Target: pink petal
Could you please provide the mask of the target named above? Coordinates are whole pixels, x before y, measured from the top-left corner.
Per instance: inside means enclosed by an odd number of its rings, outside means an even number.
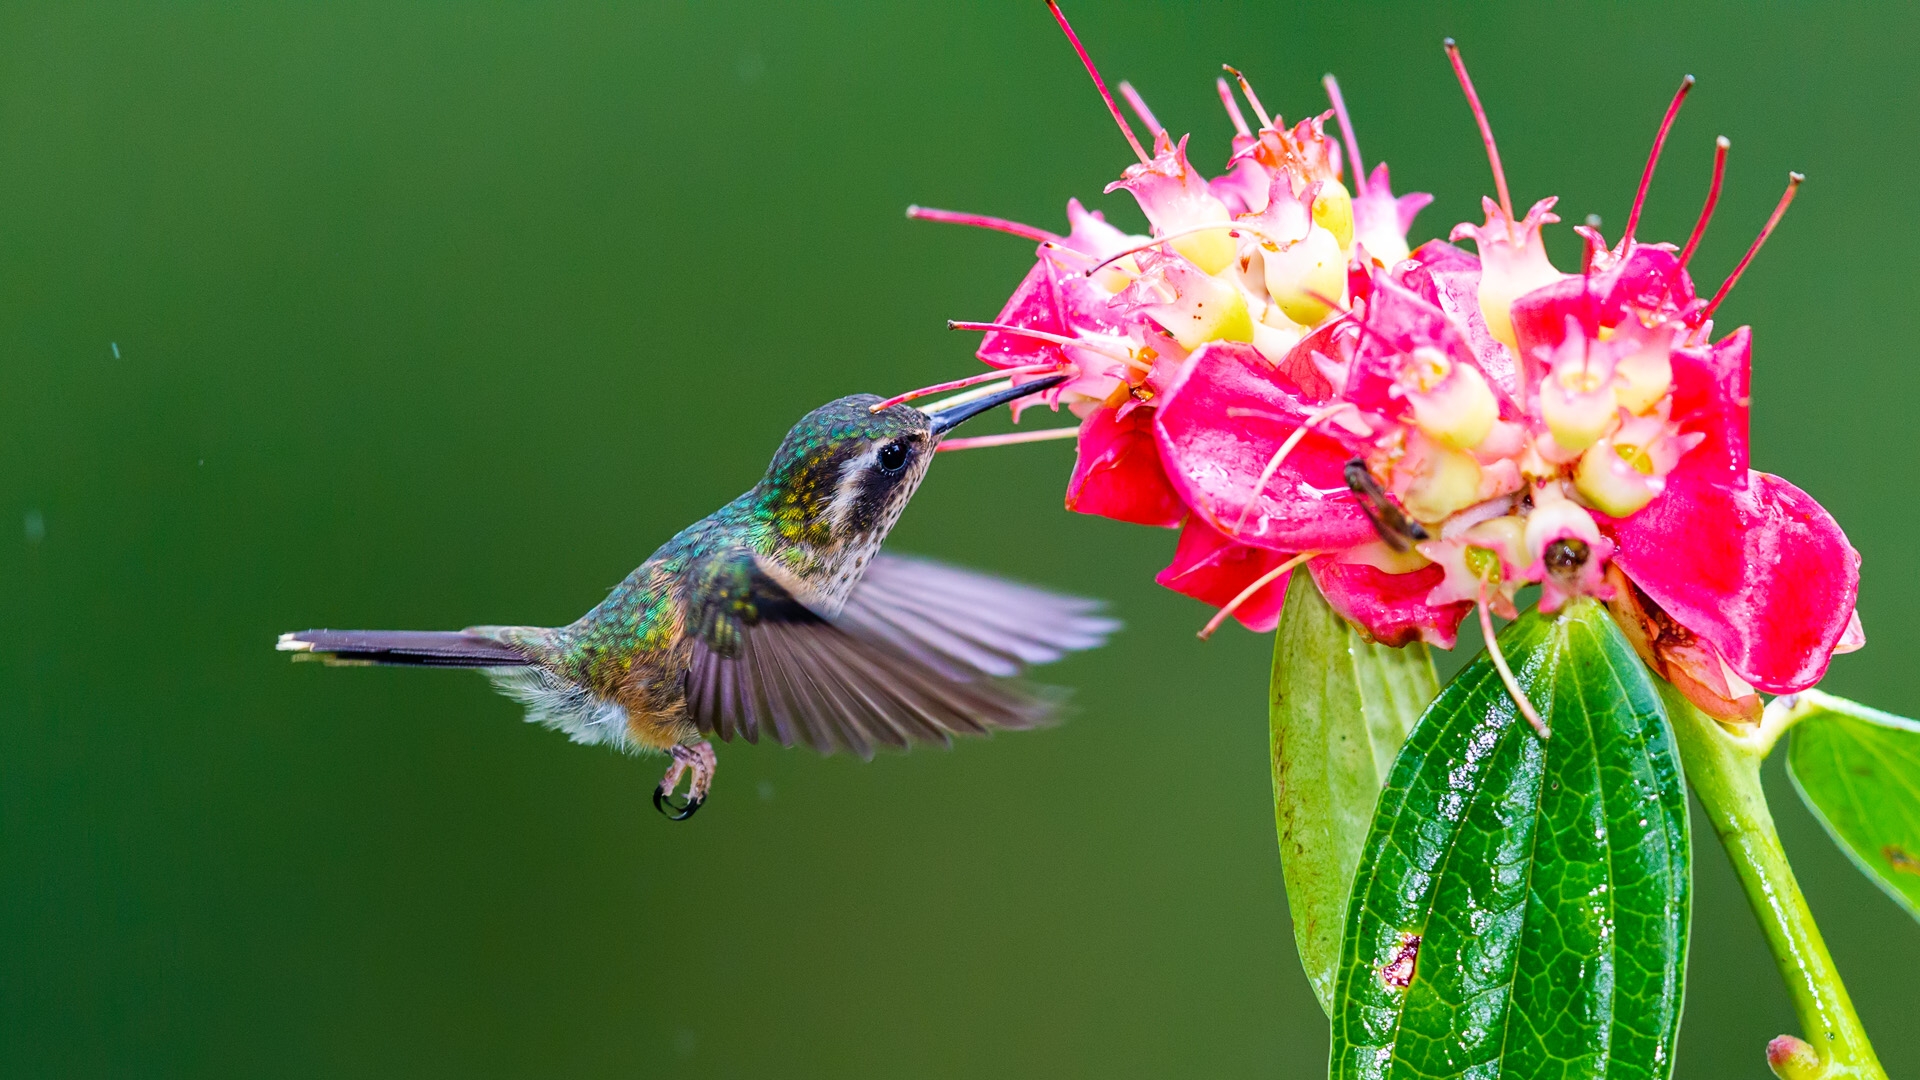
[[[1683,696],[1707,714],[1728,723],[1743,724],[1757,723],[1761,718],[1763,704],[1754,688],[1729,669],[1713,646],[1673,620],[1628,579],[1618,565],[1608,565],[1606,575],[1613,595],[1606,601],[1616,623],[1650,669],[1673,685]]]
[[[1250,345],[1215,341],[1195,352],[1156,404],[1155,433],[1170,483],[1197,515],[1239,541],[1279,551],[1339,550],[1373,539],[1373,528],[1345,486],[1343,467],[1354,454],[1320,428],[1303,437],[1256,495],[1260,477],[1283,443],[1316,408]]]
[[[1157,583],[1218,608],[1224,607],[1255,581],[1287,560],[1288,554],[1237,543],[1200,520],[1191,516],[1183,527],[1173,562],[1155,577]],[[1273,580],[1236,608],[1233,616],[1249,629],[1262,634],[1276,628],[1284,605],[1290,572]]]
[[[1254,145],[1253,137],[1235,135],[1232,145],[1236,156],[1231,159],[1228,172],[1208,182],[1209,189],[1227,208],[1230,214],[1237,216],[1261,211],[1266,205],[1270,183],[1266,170],[1249,156],[1238,156]]]
[[[1430,606],[1425,598],[1445,577],[1438,563],[1410,573],[1391,574],[1365,563],[1341,563],[1335,555],[1312,559],[1307,565],[1315,581],[1333,609],[1374,640],[1397,647],[1419,639],[1440,648],[1453,648],[1459,623],[1474,606],[1468,602]]]
[[[1702,475],[1724,486],[1745,487],[1749,475],[1750,328],[1742,327],[1708,348],[1685,348],[1673,350],[1671,361],[1674,382],[1671,417],[1683,434],[1701,433],[1706,438],[1688,453],[1686,457],[1702,470]]]
[[[1427,193],[1412,193],[1397,198],[1392,194],[1389,170],[1385,162],[1379,162],[1363,185],[1361,193],[1352,196],[1356,232],[1366,232],[1376,225],[1391,228],[1403,235],[1410,230],[1414,219],[1420,210],[1432,203],[1434,197]]]
[[[1483,375],[1510,399],[1518,400],[1521,396],[1515,359],[1505,345],[1494,338],[1487,327],[1478,302],[1481,263],[1472,253],[1437,239],[1421,246],[1407,263],[1395,268],[1394,277],[1405,287],[1443,310],[1463,333]]]
[[[1162,469],[1153,435],[1152,409],[1137,409],[1120,418],[1114,409],[1101,407],[1083,422],[1078,440],[1078,454],[1066,494],[1067,509],[1137,524],[1167,527],[1178,525],[1186,510]]]
[[[1529,385],[1542,373],[1530,370],[1540,350],[1551,351],[1565,339],[1569,317],[1590,337],[1597,337],[1601,326],[1616,326],[1628,317],[1629,310],[1672,319],[1695,302],[1691,282],[1668,245],[1637,245],[1622,259],[1586,275],[1571,275],[1519,297],[1511,306],[1511,317],[1521,349],[1522,374],[1530,374]]]
[[[1162,233],[1214,220],[1227,224],[1225,204],[1211,191],[1207,180],[1192,168],[1186,155],[1187,136],[1183,136],[1177,146],[1158,146],[1153,161],[1130,166],[1123,172],[1123,178],[1108,185],[1105,191],[1125,190],[1134,195],[1142,211],[1154,228]]]
[[[1087,279],[1063,270],[1043,253],[1008,300],[994,322],[1073,338],[1085,333],[1109,334],[1124,337],[1144,320],[1126,318],[1111,307],[1111,299]],[[975,355],[993,367],[1023,366],[1044,362],[1060,364],[1073,359],[1085,368],[1100,367],[1107,363],[1083,349],[1068,349],[1056,344],[1002,332],[988,332]]]
[[[1344,370],[1352,355],[1354,343],[1360,333],[1357,325],[1351,318],[1335,318],[1327,321],[1300,340],[1275,367],[1275,376],[1283,384],[1297,388],[1305,401],[1313,403],[1316,407],[1331,403],[1336,389],[1326,373],[1331,370]],[[1366,280],[1370,289],[1371,275]]]
[[[1665,492],[1641,512],[1611,525],[1619,546],[1614,559],[1636,584],[1677,622],[1713,646],[1737,674],[1765,692],[1786,693],[1808,688],[1820,679],[1849,625],[1857,599],[1860,559],[1835,521],[1814,499],[1779,477],[1754,470],[1744,490],[1718,484],[1710,462],[1688,454],[1668,477]]]
[[[1511,419],[1520,415],[1517,405],[1504,391],[1500,369],[1487,370],[1467,339],[1460,322],[1433,302],[1382,273],[1376,275],[1374,294],[1358,338],[1344,396],[1369,411],[1391,416],[1404,412],[1405,405],[1397,379],[1403,358],[1422,346],[1438,349],[1455,363],[1480,369],[1499,401],[1501,417]],[[1489,356],[1497,363],[1508,357],[1504,349]]]

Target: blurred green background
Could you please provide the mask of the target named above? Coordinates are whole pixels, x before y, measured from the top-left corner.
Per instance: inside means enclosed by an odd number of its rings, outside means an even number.
[[[1031,259],[1020,240],[903,219],[908,203],[975,209],[1058,228],[1069,194],[1137,223],[1130,201],[1098,192],[1131,158],[1039,0],[986,4],[10,4],[0,9],[0,804],[0,1073],[10,1076],[1317,1076],[1326,1030],[1294,958],[1273,834],[1263,713],[1269,641],[1237,630],[1197,643],[1204,608],[1152,585],[1174,537],[1061,511],[1069,447],[1038,445],[944,458],[898,531],[896,546],[1111,599],[1130,627],[1112,647],[1049,669],[1082,705],[1064,728],[869,763],[723,746],[716,800],[690,827],[664,824],[648,804],[660,765],[568,745],[466,674],[293,666],[270,648],[276,632],[311,625],[435,626],[571,620],[668,535],[751,484],[790,421],[823,399],[971,373],[970,344],[941,320],[990,317]],[[1753,459],[1820,497],[1864,553],[1867,651],[1838,661],[1827,688],[1912,715],[1920,584],[1905,567],[1917,523],[1907,439],[1919,390],[1912,251],[1920,11],[1910,7],[1158,4],[1081,0],[1068,8],[1110,78],[1129,77],[1213,170],[1229,135],[1211,81],[1228,60],[1289,118],[1321,109],[1320,74],[1341,75],[1369,162],[1386,157],[1400,189],[1438,192],[1416,240],[1475,215],[1488,172],[1438,41],[1463,41],[1522,203],[1557,192],[1569,222],[1597,212],[1617,234],[1660,111],[1683,71],[1701,78],[1654,187],[1641,236],[1682,239],[1703,195],[1715,134],[1735,145],[1720,218],[1694,265],[1709,286],[1738,258],[1795,167],[1811,179],[1722,320],[1757,325]],[[1890,1074],[1920,1075],[1920,930],[1848,866],[1775,774],[1781,828]],[[1764,1077],[1763,1041],[1797,1027],[1722,855],[1698,823],[1698,890],[1682,1077]]]

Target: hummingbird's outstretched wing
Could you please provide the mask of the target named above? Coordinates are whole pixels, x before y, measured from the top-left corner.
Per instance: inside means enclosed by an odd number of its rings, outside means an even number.
[[[1058,702],[997,677],[1017,673],[1021,664],[1055,659],[1065,651],[1099,644],[1115,625],[1092,614],[1092,604],[918,560],[878,558],[842,614],[830,620],[800,603],[744,553],[708,556],[716,561],[701,569],[703,605],[687,614],[694,652],[687,679],[688,708],[697,727],[724,740],[770,736],[785,746],[804,743],[823,753],[845,750],[870,757],[876,747],[950,742],[951,735],[1036,727],[1054,715]]]
[[[1104,605],[1099,601],[1059,594],[930,560],[882,553],[874,558],[835,622],[853,632],[890,643],[955,678],[1010,677],[1020,674],[1024,667],[1056,661],[1069,652],[1099,647],[1119,626],[1117,622],[1100,614]]]

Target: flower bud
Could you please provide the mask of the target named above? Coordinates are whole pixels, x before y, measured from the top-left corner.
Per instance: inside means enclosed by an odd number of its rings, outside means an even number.
[[[1477,523],[1465,532],[1462,538],[1474,547],[1490,551],[1511,567],[1524,566],[1530,561],[1525,540],[1526,534],[1526,520],[1516,515],[1505,515]]]
[[[1614,397],[1620,407],[1635,415],[1647,414],[1672,388],[1672,370],[1670,357],[1671,333],[1657,329],[1639,337],[1637,346],[1617,359],[1614,371]],[[1622,335],[1623,343],[1631,340]]]
[[[1401,498],[1406,510],[1414,519],[1426,522],[1439,522],[1456,512],[1480,501],[1481,468],[1472,456],[1431,441],[1421,440],[1422,446],[1399,466],[1410,470],[1412,475]]]
[[[1346,287],[1346,258],[1334,234],[1324,228],[1314,227],[1301,239],[1279,248],[1263,250],[1266,287],[1273,300],[1290,319],[1305,326],[1317,325],[1331,310],[1323,298],[1344,302]]]
[[[1437,349],[1424,346],[1415,350],[1404,367],[1401,381],[1413,409],[1415,426],[1439,443],[1456,450],[1473,450],[1488,436],[1498,418],[1498,406],[1485,380],[1477,370],[1469,365],[1455,363]]]
[[[1599,510],[1614,517],[1626,517],[1645,507],[1664,487],[1664,478],[1653,475],[1652,459],[1646,447],[1606,439],[1594,444],[1582,454],[1575,475],[1575,486],[1580,495]]]
[[[1474,238],[1481,259],[1481,275],[1477,300],[1490,334],[1516,352],[1520,351],[1511,316],[1511,304],[1521,296],[1564,277],[1548,261],[1540,231],[1543,225],[1559,221],[1550,211],[1556,200],[1550,197],[1535,204],[1521,222],[1513,222],[1502,209],[1490,200],[1482,199],[1488,222],[1482,226],[1463,224],[1453,230],[1452,239]]]
[[[1610,361],[1598,349],[1591,355],[1564,355],[1557,360],[1540,387],[1540,412],[1558,448],[1569,454],[1579,453],[1596,443],[1614,423],[1618,406],[1611,383],[1614,372]]]
[[[1140,306],[1189,352],[1212,340],[1253,341],[1253,321],[1241,292],[1230,284],[1203,273],[1183,259],[1157,259],[1150,271],[1138,278],[1131,288]]]
[[[1261,319],[1252,323],[1252,344],[1270,364],[1277,365],[1284,361],[1304,335],[1303,329],[1286,318],[1277,308],[1270,307]]]
[[[1236,245],[1229,228],[1224,227],[1217,230],[1209,230],[1180,237],[1170,241],[1168,246],[1208,274],[1217,274],[1234,261]],[[1224,207],[1220,213],[1220,220],[1227,221]]]
[[[1351,195],[1343,184],[1336,179],[1327,179],[1322,181],[1312,209],[1312,216],[1315,223],[1332,234],[1342,251],[1350,251],[1354,234],[1354,219]]]
[[[1812,1045],[1792,1035],[1782,1035],[1769,1042],[1766,1053],[1770,1070],[1782,1080],[1814,1080],[1827,1075],[1826,1064]]]
[[[1575,470],[1575,489],[1595,507],[1615,517],[1624,517],[1639,510],[1664,490],[1664,478],[1677,465],[1680,457],[1703,437],[1697,433],[1677,436],[1664,416],[1659,414],[1631,418],[1606,438],[1587,449]]]
[[[1414,572],[1429,566],[1432,561],[1417,550],[1410,548],[1403,551],[1395,549],[1383,541],[1375,540],[1348,549],[1340,555],[1337,561],[1342,563],[1369,565],[1386,573],[1396,575]]]
[[[1528,575],[1542,582],[1543,590],[1538,609],[1547,614],[1557,610],[1570,596],[1610,596],[1610,591],[1604,584],[1605,569],[1614,549],[1613,543],[1602,535],[1588,511],[1564,496],[1557,483],[1535,489],[1535,505],[1528,517],[1525,530],[1525,543],[1529,557]]]

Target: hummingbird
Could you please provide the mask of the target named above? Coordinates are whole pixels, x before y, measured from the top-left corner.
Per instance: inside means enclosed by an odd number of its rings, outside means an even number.
[[[1099,645],[1118,627],[1096,601],[1061,595],[973,571],[879,550],[923,479],[944,434],[973,416],[1065,381],[1051,377],[921,409],[866,393],[839,398],[807,413],[786,435],[765,474],[750,490],[668,540],[581,619],[560,628],[484,624],[457,631],[308,630],[280,635],[276,648],[334,664],[479,668],[502,692],[527,706],[527,719],[565,733],[574,741],[670,758],[653,804],[673,820],[689,819],[708,799],[717,763],[710,739],[760,741],[871,757],[877,747],[951,742],[952,736],[1037,727],[1057,715],[1059,696],[1015,681],[1026,667]]]

